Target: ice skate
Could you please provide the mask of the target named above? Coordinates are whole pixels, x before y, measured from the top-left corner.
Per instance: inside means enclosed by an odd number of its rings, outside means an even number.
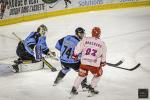
[[[55,86],[59,84],[60,82],[61,80],[62,82],[62,78],[56,78],[56,80],[54,82],[53,86]]]
[[[20,72],[19,71],[19,68],[17,64],[16,64],[12,65],[13,70],[12,68],[12,70],[16,73]]]
[[[57,76],[54,82],[53,86],[55,86],[59,83],[61,82],[59,81],[63,81],[62,80],[66,74],[65,74],[61,71],[60,71]]]
[[[99,91],[94,89],[94,88],[91,87],[91,84],[89,87],[89,93],[88,97],[91,97],[97,94],[99,94]]]
[[[85,83],[86,84],[81,84],[82,90],[85,91],[89,91],[89,89],[90,85],[89,85]]]
[[[72,90],[71,90],[69,99],[73,98],[75,95],[78,95],[78,93],[75,87],[72,87]]]

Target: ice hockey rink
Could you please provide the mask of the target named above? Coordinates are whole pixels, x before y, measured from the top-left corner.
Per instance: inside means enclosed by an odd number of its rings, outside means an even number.
[[[41,24],[45,24],[48,28],[47,39],[47,43],[51,50],[55,50],[59,56],[58,51],[54,47],[57,40],[69,34],[74,34],[74,30],[79,26],[85,28],[86,32],[86,36],[90,36],[91,29],[95,26],[101,27],[102,33],[101,37],[105,42],[107,46],[107,62],[115,63],[123,58],[124,62],[120,67],[131,68],[138,63],[142,63],[140,67],[133,71],[129,71],[108,66],[103,67],[104,71],[97,88],[100,92],[99,94],[87,99],[88,92],[82,92],[82,88],[79,88],[79,94],[75,97],[71,99],[76,100],[138,100],[138,89],[150,89],[150,7],[139,7],[135,8],[131,8],[111,10],[99,11],[68,15],[50,18],[27,22],[4,26],[0,26],[0,100],[68,100],[69,94],[72,87],[74,81],[77,75],[77,73],[72,70],[66,76],[61,83],[57,86],[52,86],[58,72],[51,72],[50,68],[44,67],[46,68],[40,70],[27,72],[17,73],[13,73],[9,68],[9,67],[4,65],[4,63],[10,63],[10,59],[15,58],[16,56],[15,51],[18,41],[11,33],[14,32],[23,39],[32,31],[36,31],[37,27]],[[50,63],[58,69],[61,69],[60,65],[58,61],[54,61],[49,59]],[[90,74],[89,73],[88,80],[89,84],[93,74]],[[147,100],[150,100],[148,97]]]

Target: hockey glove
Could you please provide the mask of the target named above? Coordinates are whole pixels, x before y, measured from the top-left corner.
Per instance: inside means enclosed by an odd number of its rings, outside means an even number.
[[[77,55],[73,53],[72,57],[75,61],[78,60],[78,55]]]
[[[104,67],[106,64],[106,62],[101,62],[100,65],[102,67]]]

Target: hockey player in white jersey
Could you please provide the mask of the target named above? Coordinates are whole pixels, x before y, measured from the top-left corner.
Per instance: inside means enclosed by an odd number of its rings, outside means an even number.
[[[89,90],[90,94],[97,94],[100,92],[96,90],[95,91],[95,86],[96,87],[101,75],[102,75],[102,67],[106,65],[106,53],[107,49],[105,44],[100,38],[101,33],[101,29],[98,27],[94,27],[92,30],[92,37],[88,37],[82,38],[84,39],[80,42],[78,44],[75,49],[74,54],[74,58],[77,58],[79,53],[82,53],[81,59],[81,63],[78,76],[75,80],[74,84],[70,93],[72,94],[70,95],[76,95],[78,94],[77,90],[79,87],[79,86],[84,78],[88,75],[88,71],[89,71],[93,74],[93,78],[92,78]]]

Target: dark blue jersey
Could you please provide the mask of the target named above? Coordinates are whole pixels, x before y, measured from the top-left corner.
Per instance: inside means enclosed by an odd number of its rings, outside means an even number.
[[[55,48],[59,50],[60,52],[60,58],[61,62],[70,63],[76,63],[80,61],[78,60],[75,61],[72,57],[73,53],[75,49],[75,47],[78,43],[80,40],[75,36],[71,35],[67,35],[67,36],[57,41],[57,44],[56,42]]]
[[[47,47],[46,40],[46,36],[41,36],[39,33],[35,32],[31,32],[29,36],[23,41],[25,48],[27,52],[34,56],[34,50],[33,50],[35,46],[40,46],[42,50],[43,55],[44,54],[47,54],[49,52],[49,48]]]

